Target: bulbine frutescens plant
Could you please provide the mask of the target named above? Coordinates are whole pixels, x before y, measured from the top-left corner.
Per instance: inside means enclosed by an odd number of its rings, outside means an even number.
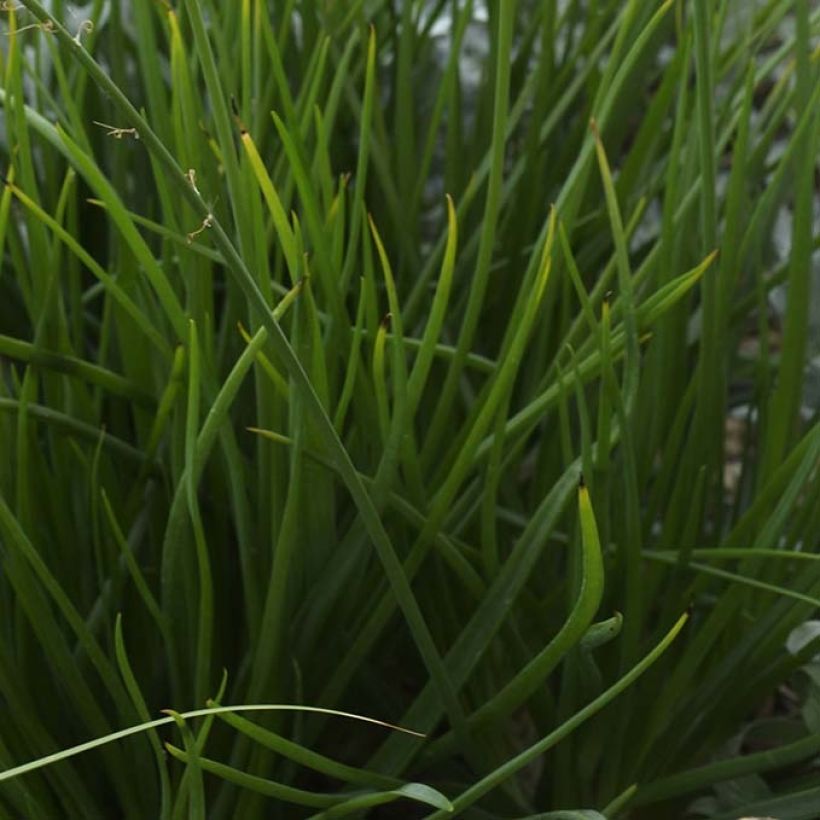
[[[811,818],[811,762],[820,750],[812,708],[819,694],[804,670],[817,652],[810,620],[820,600],[817,547],[819,426],[802,398],[809,339],[812,215],[820,107],[816,43],[820,14],[808,0],[652,2],[297,2],[195,0],[69,3],[26,0],[3,5],[0,233],[0,562],[0,817],[298,817],[307,816],[624,817],[764,815]],[[772,229],[789,223],[785,256],[772,253]],[[773,315],[770,294],[786,287],[787,311]],[[345,722],[355,713],[412,730]]]

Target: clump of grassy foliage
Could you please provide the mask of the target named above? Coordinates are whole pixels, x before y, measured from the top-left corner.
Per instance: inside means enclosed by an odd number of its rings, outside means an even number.
[[[0,758],[0,814],[4,817],[240,817],[443,816],[560,817],[667,817],[680,815],[814,817],[820,788],[810,762],[820,751],[813,614],[820,603],[819,419],[802,404],[809,321],[812,215],[820,118],[817,40],[820,12],[809,0],[629,0],[461,2],[197,0],[67,3],[4,3],[0,221]],[[788,259],[772,254],[771,231],[780,212],[792,216]],[[427,736],[370,726],[332,712],[376,717]],[[788,310],[773,323],[769,294],[786,284]],[[727,419],[741,435],[727,450]]]

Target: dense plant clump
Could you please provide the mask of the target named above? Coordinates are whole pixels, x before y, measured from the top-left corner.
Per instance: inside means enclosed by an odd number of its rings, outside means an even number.
[[[402,0],[92,0],[3,2],[0,87],[0,763],[0,818],[526,817],[621,818],[769,816],[812,819],[820,815],[820,621],[820,424],[816,405],[817,189],[820,128],[820,8],[809,0]]]

